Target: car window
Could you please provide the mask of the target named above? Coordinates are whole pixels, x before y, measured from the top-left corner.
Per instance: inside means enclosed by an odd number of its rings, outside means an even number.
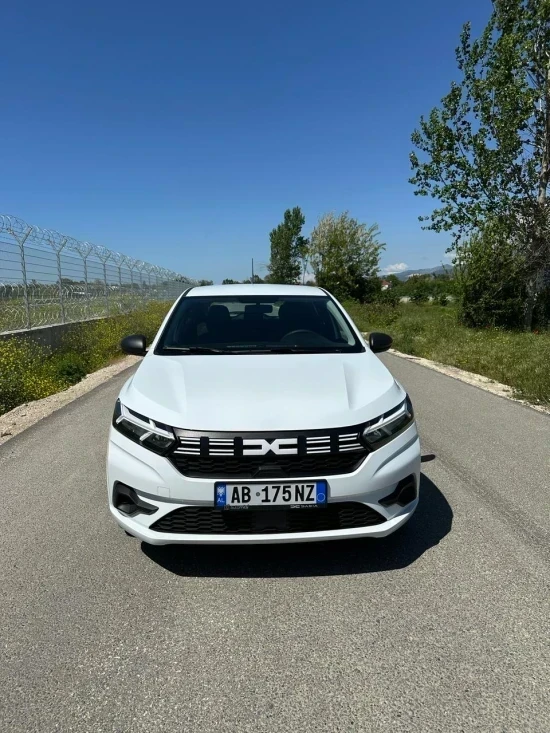
[[[158,342],[156,353],[171,353],[188,350],[205,352],[209,349],[234,353],[276,351],[326,352],[335,351],[363,351],[362,347],[344,314],[330,297],[323,296],[202,296],[182,298],[175,309]]]

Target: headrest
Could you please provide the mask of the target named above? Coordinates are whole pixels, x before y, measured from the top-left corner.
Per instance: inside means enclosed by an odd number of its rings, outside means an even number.
[[[230,322],[230,315],[227,306],[221,305],[211,305],[208,311],[206,320],[208,325],[224,325]]]

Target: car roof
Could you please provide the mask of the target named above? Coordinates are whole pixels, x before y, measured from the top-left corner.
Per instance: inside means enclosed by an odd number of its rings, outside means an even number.
[[[298,285],[253,284],[233,284],[229,285],[196,286],[189,290],[186,297],[211,296],[241,296],[245,295],[272,296],[327,296],[326,292],[320,288],[312,286]]]

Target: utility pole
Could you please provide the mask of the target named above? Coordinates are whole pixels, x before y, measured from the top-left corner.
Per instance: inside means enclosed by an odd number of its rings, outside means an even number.
[[[251,282],[253,285],[254,281],[254,260],[252,257],[252,277]]]

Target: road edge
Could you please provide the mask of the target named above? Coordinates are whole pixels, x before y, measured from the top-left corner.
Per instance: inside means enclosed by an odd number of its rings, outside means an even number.
[[[89,374],[80,382],[62,391],[41,399],[23,404],[0,416],[0,446],[43,419],[99,386],[140,361],[140,357],[127,356],[115,363]],[[523,405],[543,414],[550,415],[550,409],[513,396],[513,388],[481,375],[425,358],[412,355],[390,348],[387,353],[412,362],[503,398]]]
[[[76,384],[62,391],[41,399],[25,403],[0,416],[0,446],[11,439],[50,415],[74,401],[139,362],[142,358],[135,356],[126,356],[116,362],[89,374]]]
[[[389,348],[388,353],[420,365],[427,368],[481,389],[508,400],[521,404],[541,413],[550,415],[550,409],[513,396],[514,392],[513,388],[484,376],[422,357],[412,355]]]

